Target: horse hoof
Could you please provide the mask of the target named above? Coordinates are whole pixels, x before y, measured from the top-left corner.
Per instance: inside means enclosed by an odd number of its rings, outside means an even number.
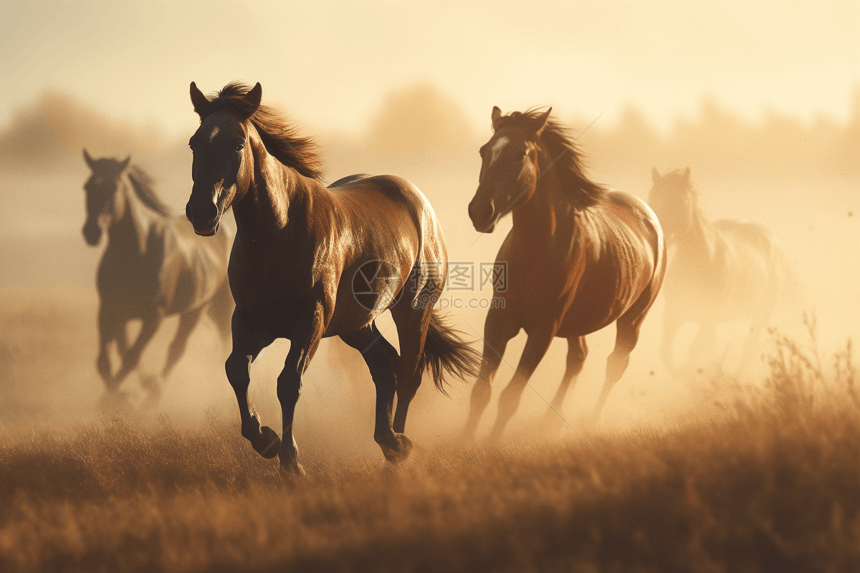
[[[553,410],[549,410],[541,421],[540,426],[541,430],[545,432],[556,432],[563,427],[565,420],[560,414]]]
[[[267,426],[263,426],[258,437],[252,441],[252,445],[257,452],[265,459],[271,459],[280,453],[281,445],[281,440],[277,433],[271,428]]]
[[[303,481],[307,478],[307,474],[302,465],[294,460],[286,464],[281,464],[279,467],[279,475],[283,483],[291,485],[297,484]]]
[[[141,385],[147,392],[147,397],[143,404],[143,409],[149,409],[153,408],[159,404],[162,396],[161,379],[155,375],[148,375],[146,376],[141,376]]]
[[[397,434],[396,437],[397,444],[396,449],[388,447],[384,445],[380,445],[383,453],[387,461],[393,464],[397,464],[407,459],[413,448],[413,444],[409,438],[402,434]]]
[[[501,442],[501,432],[492,430],[488,436],[484,440],[484,444],[490,447],[494,447],[498,446]]]
[[[468,444],[473,444],[476,442],[474,432],[469,430],[464,429],[459,435],[459,441]]]
[[[600,414],[596,413],[592,413],[592,414],[585,416],[582,421],[583,429],[587,431],[591,431],[596,430],[600,423]]]
[[[108,414],[115,415],[122,415],[129,414],[132,410],[127,393],[121,390],[107,391],[99,401],[98,406],[101,410]]]

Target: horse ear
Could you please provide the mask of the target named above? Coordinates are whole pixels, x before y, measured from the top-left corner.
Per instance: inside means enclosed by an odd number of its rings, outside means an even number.
[[[541,114],[534,119],[532,126],[536,135],[540,135],[540,134],[545,127],[549,119],[552,108],[550,107],[547,111]]]
[[[685,180],[689,181],[690,177],[690,168],[688,167],[686,167],[683,174]]]
[[[260,106],[262,94],[262,89],[261,85],[258,81],[255,86],[244,96],[244,101],[249,107],[250,111],[247,115],[246,119],[254,114]]]
[[[87,150],[84,147],[83,151],[83,155],[86,162],[90,168],[90,169],[95,170],[95,165],[94,167],[95,162],[92,157],[88,154]]]
[[[202,118],[210,102],[202,92],[198,88],[193,80],[190,85],[190,96],[195,112]]]
[[[495,106],[494,106],[491,113],[491,119],[494,130],[495,128],[495,123],[501,118],[502,114],[502,112],[499,107]]]
[[[121,171],[124,171],[128,166],[130,162],[131,156],[130,158],[130,154],[120,165],[121,165]]]
[[[652,181],[653,183],[657,183],[660,179],[661,177],[657,169],[656,168],[652,168]]]

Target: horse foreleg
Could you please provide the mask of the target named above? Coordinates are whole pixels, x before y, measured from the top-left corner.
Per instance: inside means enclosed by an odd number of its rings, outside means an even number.
[[[490,401],[492,392],[492,383],[503,358],[509,340],[514,337],[519,329],[512,320],[499,309],[491,308],[485,322],[482,360],[478,376],[472,390],[470,400],[470,411],[462,435],[465,440],[472,440],[482,415]]]
[[[114,378],[114,384],[119,385],[138,365],[142,355],[143,351],[157,331],[161,323],[162,319],[158,313],[144,319],[142,325],[141,330],[136,340],[128,350],[122,357],[122,364],[120,369]]]
[[[500,439],[506,425],[517,409],[524,389],[533,373],[549,348],[555,333],[551,331],[533,334],[529,336],[519,363],[511,381],[501,394],[497,419],[488,438],[491,443],[497,443]]]
[[[262,427],[258,416],[251,406],[248,397],[248,390],[250,382],[250,364],[260,351],[274,341],[271,336],[262,334],[264,330],[256,328],[252,320],[237,307],[232,316],[232,332],[233,348],[225,364],[226,375],[235,393],[240,413],[242,435],[262,457],[270,459],[279,453],[281,441],[276,432],[269,427]]]
[[[399,461],[408,455],[411,443],[404,436],[395,434],[392,425],[393,402],[397,386],[396,374],[399,358],[397,351],[381,334],[373,323],[371,325],[356,332],[340,335],[343,341],[360,352],[371,373],[376,389],[376,407],[374,439],[380,446],[386,459],[391,462]]]
[[[295,407],[300,396],[302,378],[319,343],[325,330],[322,304],[318,302],[312,315],[306,317],[294,326],[290,335],[291,345],[282,371],[277,380],[277,395],[281,405],[283,429],[279,456],[282,476],[288,479],[305,475],[304,470],[298,460],[298,448],[293,435]]]
[[[110,392],[115,391],[118,385],[112,375],[112,371],[110,359],[110,344],[116,340],[119,328],[124,329],[124,325],[118,325],[115,316],[104,309],[100,308],[98,317],[99,335],[99,350],[96,362],[97,370],[105,385],[106,389]]]
[[[566,368],[561,383],[548,411],[546,415],[546,422],[550,423],[554,422],[560,418],[564,399],[570,387],[576,380],[581,371],[588,352],[586,341],[584,336],[568,338],[568,350],[566,364]]]

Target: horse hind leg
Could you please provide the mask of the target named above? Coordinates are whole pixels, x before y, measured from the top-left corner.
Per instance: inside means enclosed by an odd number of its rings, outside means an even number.
[[[547,425],[554,424],[563,419],[562,410],[564,399],[569,389],[575,382],[578,376],[581,372],[588,353],[586,341],[584,336],[568,337],[568,350],[566,364],[566,369],[557,392],[546,414],[545,421]]]
[[[181,315],[177,331],[169,348],[167,360],[161,374],[162,378],[167,378],[175,367],[185,352],[189,338],[196,327],[202,315],[202,309],[198,309]]]
[[[163,384],[183,355],[187,347],[188,339],[199,321],[203,311],[199,309],[180,316],[178,328],[173,340],[170,345],[166,362],[160,375],[145,375],[141,377],[141,384],[148,393],[147,406],[153,406],[159,402],[161,397]]]
[[[422,373],[418,370],[425,343],[426,329],[429,322],[430,308],[419,308],[407,307],[402,303],[392,308],[392,315],[398,332],[400,351],[396,374],[396,392],[397,400],[392,429],[397,440],[396,447],[386,454],[388,461],[397,462],[405,460],[413,448],[412,442],[404,435],[409,406],[421,383]]]
[[[341,339],[348,345],[360,352],[371,373],[376,389],[376,406],[374,440],[379,444],[386,459],[390,462],[396,462],[408,455],[410,447],[408,439],[395,433],[392,426],[392,415],[394,399],[397,387],[396,371],[398,366],[399,356],[395,348],[383,337],[374,324],[355,332],[341,335]]]
[[[591,417],[591,422],[596,423],[599,419],[606,401],[615,384],[620,380],[627,368],[630,354],[638,341],[641,325],[646,313],[644,313],[631,320],[623,316],[617,321],[616,343],[613,351],[608,358],[605,381]]]
[[[229,285],[228,281],[226,280],[213,297],[207,308],[207,313],[217,328],[225,346],[229,343],[231,332],[231,322],[233,311],[235,305]]]

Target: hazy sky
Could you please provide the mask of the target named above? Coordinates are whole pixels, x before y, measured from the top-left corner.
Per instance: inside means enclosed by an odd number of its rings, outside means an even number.
[[[207,93],[234,79],[263,83],[265,100],[286,105],[294,116],[319,129],[341,128],[360,131],[389,89],[427,79],[461,103],[468,117],[479,127],[486,125],[493,104],[506,111],[548,103],[561,113],[593,118],[607,108],[607,122],[627,104],[636,104],[659,126],[680,114],[694,115],[705,95],[751,119],[770,109],[809,119],[821,114],[846,120],[855,88],[860,87],[860,1],[766,2],[735,0],[706,4],[681,0],[652,3],[611,0],[590,3],[484,2],[226,2],[119,2],[111,0],[83,2],[4,2],[0,14],[0,74],[5,84],[0,96],[0,124],[14,109],[48,86],[69,91],[113,115],[158,125],[171,133],[187,133],[196,123],[188,97],[188,84],[193,79]]]

